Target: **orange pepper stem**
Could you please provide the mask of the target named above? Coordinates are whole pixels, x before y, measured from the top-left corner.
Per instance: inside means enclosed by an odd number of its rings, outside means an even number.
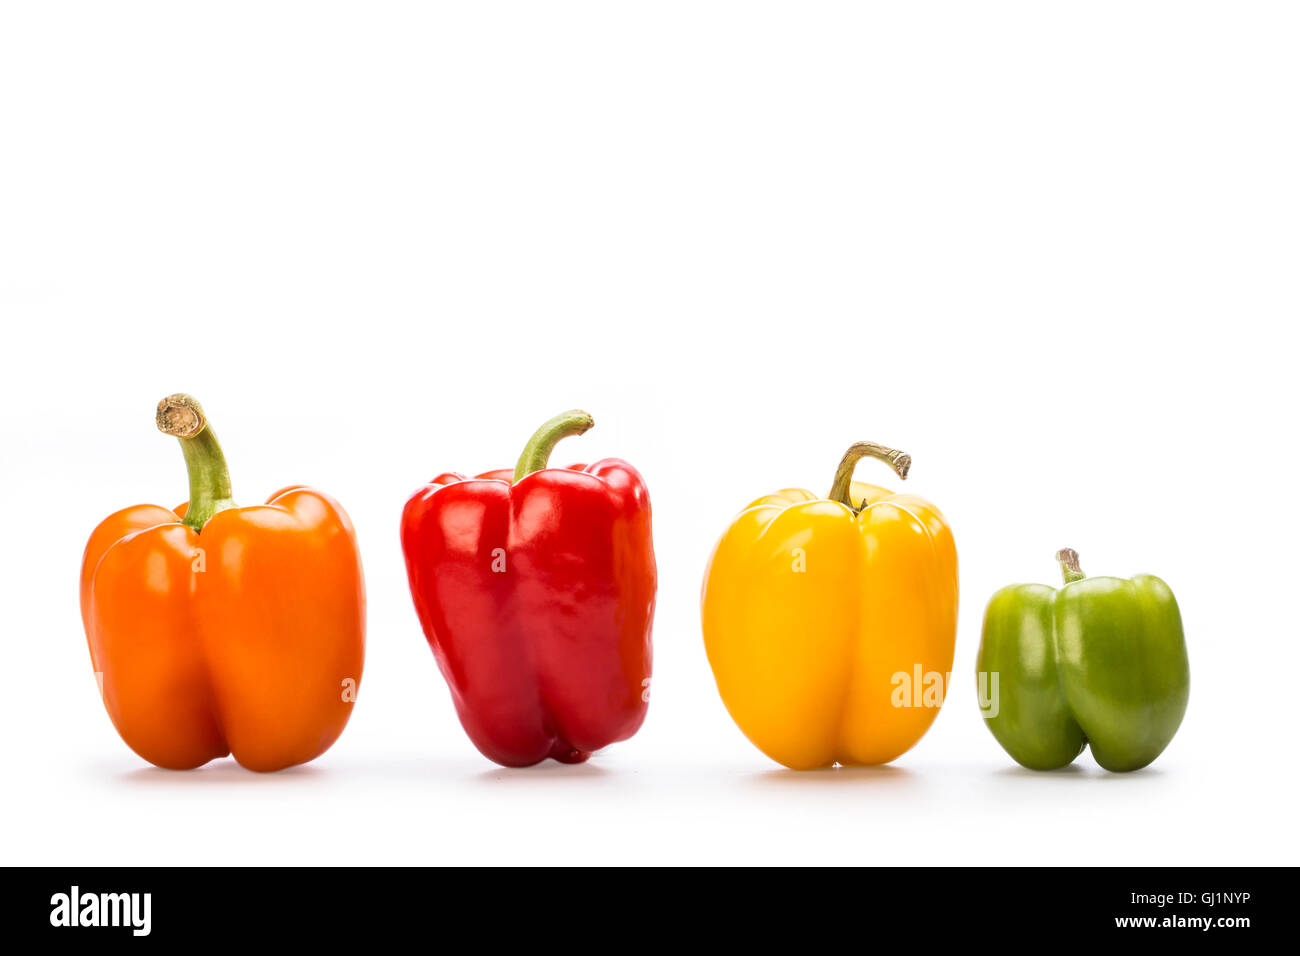
[[[894,470],[900,479],[906,479],[911,463],[910,456],[901,451],[870,442],[857,442],[846,451],[837,468],[833,484],[827,497],[844,505],[855,511],[860,510],[850,501],[851,483],[856,464],[863,458],[874,458],[888,463]]]
[[[581,410],[571,410],[560,414],[549,420],[538,429],[528,441],[517,463],[513,476],[513,481],[517,482],[529,474],[546,468],[551,454],[556,444],[565,437],[583,434],[595,424],[591,414]]]
[[[160,401],[157,408],[156,422],[159,430],[179,439],[185,459],[189,481],[189,502],[183,523],[198,533],[217,512],[235,507],[227,463],[223,452],[197,400],[187,394],[179,393],[167,397]]]
[[[1081,571],[1079,554],[1069,547],[1058,551],[1054,557],[1060,562],[1065,585],[1086,578],[1085,573]]]

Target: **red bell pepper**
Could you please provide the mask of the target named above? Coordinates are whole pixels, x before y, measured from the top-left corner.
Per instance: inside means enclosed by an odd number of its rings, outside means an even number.
[[[503,469],[468,478],[454,472],[440,475],[408,499],[402,518],[402,544],[415,608],[468,736],[485,756],[505,766],[530,766],[550,757],[569,764],[585,761],[593,751],[634,735],[647,715],[651,669],[651,633],[656,587],[649,494],[642,478],[630,464],[616,458],[568,468],[547,468],[552,449],[563,437],[585,433],[594,423],[588,413],[571,410],[544,424],[528,442],[513,473]]]

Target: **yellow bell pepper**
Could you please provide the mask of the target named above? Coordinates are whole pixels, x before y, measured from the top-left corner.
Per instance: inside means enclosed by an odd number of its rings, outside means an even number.
[[[954,652],[958,590],[956,550],[951,532],[938,508],[920,498],[852,480],[854,466],[864,456],[887,461],[904,480],[911,462],[905,453],[870,443],[857,443],[843,456],[830,494],[823,499],[803,489],[788,489],[758,499],[739,514],[717,544],[707,569],[702,596],[702,621],[706,649],[722,699],[739,728],[766,755],[792,769],[881,764],[894,760],[917,742],[936,717],[948,683]]]

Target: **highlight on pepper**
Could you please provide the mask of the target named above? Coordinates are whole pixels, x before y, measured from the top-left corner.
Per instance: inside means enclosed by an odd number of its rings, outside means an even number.
[[[560,468],[547,465],[556,443],[593,427],[591,415],[577,409],[554,417],[534,432],[514,466],[471,477],[445,472],[414,494],[405,505],[400,531],[412,598],[425,634],[468,737],[484,756],[507,767],[531,766],[551,757],[566,764],[586,761],[594,751],[632,736],[644,721],[648,706],[652,656],[651,634],[657,583],[648,488],[636,469],[618,458]]]
[[[342,507],[329,496],[299,484],[283,488],[262,505],[239,507],[234,501],[226,459],[200,404],[190,395],[174,394],[159,402],[156,427],[179,441],[189,477],[189,499],[174,510],[158,505],[135,505],[111,514],[92,532],[83,556],[80,591],[82,617],[92,663],[109,716],[122,739],[145,760],[168,769],[191,769],[229,754],[250,770],[274,771],[315,759],[333,744],[350,718],[363,668],[365,615],[363,575],[353,527]]]
[[[1164,581],[1149,574],[1127,579],[1085,576],[1075,551],[1065,548],[1057,553],[1065,582],[1060,591],[1040,584],[1014,585],[995,592],[986,610],[976,666],[980,702],[986,725],[1010,756],[1028,769],[1049,770],[1067,766],[1088,746],[1100,767],[1119,773],[1148,766],[1170,744],[1184,716],[1189,697],[1190,671],[1180,612],[1172,591]]]
[[[706,570],[701,602],[702,626],[707,654],[722,700],[741,731],[766,755],[792,769],[888,763],[909,750],[932,724],[943,701],[954,653],[958,591],[956,548],[948,524],[938,508],[924,499],[852,480],[856,464],[864,458],[881,460],[906,480],[912,462],[907,453],[861,441],[850,447],[838,465],[829,495],[822,497],[804,489],[787,489],[755,500],[734,519],[715,547]]]

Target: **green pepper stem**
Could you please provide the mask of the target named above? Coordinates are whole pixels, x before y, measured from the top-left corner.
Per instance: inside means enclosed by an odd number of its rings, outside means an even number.
[[[1069,548],[1065,548],[1058,551],[1055,556],[1060,563],[1065,585],[1083,579],[1087,576],[1081,570],[1079,556],[1077,552]]]
[[[854,444],[846,451],[837,468],[831,489],[827,497],[844,505],[852,510],[857,510],[850,499],[851,482],[856,465],[863,458],[874,458],[887,463],[892,467],[900,479],[906,480],[912,460],[909,455],[901,451],[870,442],[859,442]]]
[[[198,401],[188,394],[179,393],[166,397],[157,406],[156,422],[159,430],[178,439],[183,451],[189,478],[189,501],[183,523],[198,533],[217,512],[235,507],[226,459]]]
[[[529,474],[546,468],[551,454],[557,443],[566,437],[583,434],[595,424],[591,415],[581,410],[572,410],[560,414],[549,420],[538,429],[529,440],[518,460],[513,476],[513,481],[517,482]]]

